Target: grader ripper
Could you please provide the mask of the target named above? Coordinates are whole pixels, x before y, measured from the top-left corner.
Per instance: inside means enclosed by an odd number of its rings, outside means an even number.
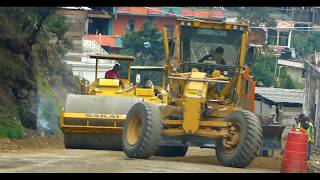
[[[134,60],[134,58],[130,56],[112,55],[111,54],[105,55],[97,54],[89,56],[96,59],[95,81],[88,85],[86,87],[83,95],[68,94],[66,102],[65,109],[62,109],[60,117],[60,127],[64,134],[64,143],[66,148],[80,148],[118,150],[122,150],[121,135],[125,118],[128,111],[135,103],[143,101],[153,103],[167,103],[167,94],[164,88],[164,67],[148,66],[149,67],[136,66],[131,66],[131,64]],[[117,60],[120,64],[121,72],[120,70],[122,80],[125,85],[124,89],[121,88],[119,79],[110,79],[98,78],[98,63],[99,59]],[[131,82],[132,76],[140,74],[142,77],[147,76],[158,75],[155,77],[150,77],[159,81],[153,87],[147,87],[141,86],[142,82]]]
[[[256,156],[262,142],[262,129],[257,116],[253,113],[254,91],[255,83],[250,73],[249,67],[253,62],[254,50],[248,46],[249,27],[244,25],[225,23],[199,21],[179,20],[175,32],[175,42],[173,63],[169,58],[169,50],[166,30],[164,27],[163,32],[166,61],[165,65],[169,87],[169,96],[167,104],[160,104],[144,102],[138,102],[129,110],[124,123],[124,130],[122,138],[123,148],[126,155],[131,158],[148,158],[153,155],[170,156],[184,156],[189,146],[197,146],[203,148],[215,148],[217,158],[222,165],[234,167],[247,167]],[[224,59],[227,65],[222,65],[215,63],[199,63],[198,60],[212,49],[216,49],[221,46],[224,50]]]

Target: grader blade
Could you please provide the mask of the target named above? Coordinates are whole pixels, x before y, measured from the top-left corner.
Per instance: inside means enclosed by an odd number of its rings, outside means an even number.
[[[123,126],[123,122],[127,113],[134,104],[144,101],[140,98],[131,98],[125,97],[103,96],[76,95],[71,94],[67,96],[65,109],[61,116],[61,127],[64,133],[65,146],[66,148],[91,149],[122,150],[121,134]]]
[[[263,134],[261,152],[260,150],[260,155],[263,156],[269,156],[269,151],[273,152],[272,153],[271,156],[273,156],[274,152],[274,150],[281,149],[282,149],[282,145],[281,141],[283,132],[285,128],[285,126],[281,125],[264,125],[266,126],[262,126]]]

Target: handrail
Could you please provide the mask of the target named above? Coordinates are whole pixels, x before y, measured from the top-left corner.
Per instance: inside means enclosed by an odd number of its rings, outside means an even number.
[[[99,53],[102,54],[110,54],[107,52],[101,47],[99,43],[94,40],[90,39],[88,39],[84,37],[83,40],[85,40],[89,42],[90,42],[90,46],[91,50],[90,48],[91,52],[93,50],[92,43],[96,46],[94,47],[98,47],[96,48],[99,49]],[[90,59],[90,54],[93,54],[91,53],[81,53],[84,55],[81,57],[85,57],[89,59]],[[114,60],[110,60],[114,63],[116,63],[118,62]],[[102,51],[103,53],[100,52]]]

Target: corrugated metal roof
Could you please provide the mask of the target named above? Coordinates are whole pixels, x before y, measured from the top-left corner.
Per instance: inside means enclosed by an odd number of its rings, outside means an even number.
[[[276,88],[272,88],[256,87],[255,94],[259,95],[274,102],[275,103],[288,103],[303,104],[304,96],[304,90],[298,89],[288,89]]]
[[[62,7],[60,8],[65,9],[78,10],[93,10],[91,8],[87,7],[77,7],[73,6],[70,6],[66,7]]]

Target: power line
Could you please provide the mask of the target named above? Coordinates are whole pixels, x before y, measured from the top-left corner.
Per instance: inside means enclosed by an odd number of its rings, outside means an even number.
[[[266,29],[281,30],[286,29],[294,31],[301,31],[312,32],[316,32],[320,31],[320,27],[318,26],[314,27],[298,27],[288,28],[284,27],[280,28],[274,27],[251,27],[251,29]]]
[[[204,22],[211,22],[206,20],[194,18],[185,16],[178,15],[173,13],[167,12],[162,11],[164,10],[160,10],[148,7],[145,7],[145,8],[155,11],[163,13],[168,13],[166,14],[172,15],[178,17],[186,18],[187,19],[199,21]]]
[[[319,30],[312,29],[315,28],[315,27],[297,27],[289,28],[281,27],[283,28],[271,27],[264,27],[254,26],[256,27],[251,27],[251,29],[263,28],[266,29],[288,29],[296,31],[309,31],[307,32],[314,31],[320,31],[320,28],[318,25],[317,28],[319,28]],[[211,22],[206,20],[190,17],[179,15],[173,13],[162,11],[164,10],[160,10],[153,8],[149,7],[145,7],[145,8],[155,11],[163,13],[168,13],[166,14],[172,15],[174,16],[183,18],[193,20],[204,22]],[[304,30],[306,29],[311,29],[313,30]],[[298,29],[302,29],[303,30],[298,30]]]
[[[314,29],[319,28],[320,30],[320,27],[319,26],[309,27],[277,27],[279,28],[275,27],[269,27],[261,26],[262,27],[257,26],[253,27],[255,26],[251,27],[252,28],[259,28],[274,29],[311,29],[316,28]]]

